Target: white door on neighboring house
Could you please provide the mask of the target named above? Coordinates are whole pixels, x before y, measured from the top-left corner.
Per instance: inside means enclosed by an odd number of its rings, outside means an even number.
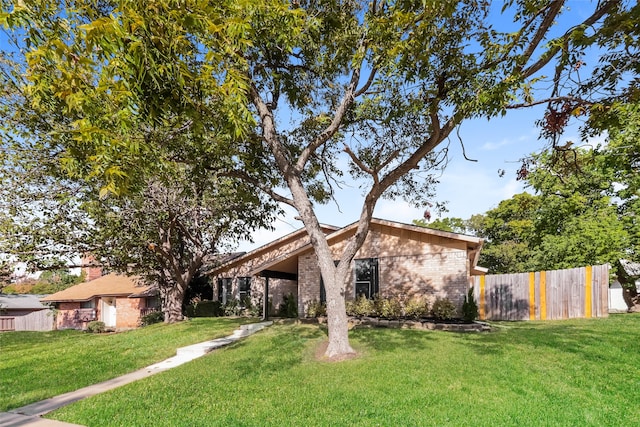
[[[105,324],[106,327],[116,327],[116,297],[102,297],[102,320]]]

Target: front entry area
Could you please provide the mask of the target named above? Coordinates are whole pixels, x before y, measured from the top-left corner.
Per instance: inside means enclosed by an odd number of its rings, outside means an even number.
[[[102,297],[102,320],[106,327],[110,327],[115,328],[116,326],[116,297]]]

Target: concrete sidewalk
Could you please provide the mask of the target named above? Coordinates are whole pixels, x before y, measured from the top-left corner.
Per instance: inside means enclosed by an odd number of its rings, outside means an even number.
[[[6,413],[0,413],[0,427],[20,427],[24,426],[35,427],[77,426],[77,425],[39,418],[43,415],[82,399],[122,386],[183,364],[200,357],[215,349],[228,345],[267,327],[271,325],[271,321],[243,325],[230,336],[200,343],[178,349],[175,356],[137,371],[100,383],[11,410]]]

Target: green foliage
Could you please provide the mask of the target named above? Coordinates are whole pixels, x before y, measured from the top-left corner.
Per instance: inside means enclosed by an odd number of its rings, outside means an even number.
[[[398,298],[394,297],[376,297],[374,300],[374,310],[377,315],[382,318],[395,320],[400,318],[403,314],[402,306]]]
[[[160,311],[155,311],[141,317],[140,322],[140,326],[145,327],[143,326],[148,326],[153,324],[158,323],[164,322],[164,313]]]
[[[105,323],[101,321],[92,321],[88,323],[86,327],[86,331],[90,333],[101,333],[105,332],[106,328]]]
[[[278,308],[278,313],[276,314],[280,317],[291,318],[298,318],[298,312],[297,303],[296,299],[293,294],[289,293],[288,295],[283,295],[283,301]]]
[[[216,317],[224,315],[224,311],[222,305],[219,301],[201,301],[187,306],[185,310],[185,315],[188,317]]]
[[[412,297],[405,303],[403,312],[405,317],[409,319],[415,320],[419,320],[429,314],[429,304],[427,300],[423,298],[419,297]]]
[[[235,299],[230,299],[223,305],[222,309],[225,316],[240,316],[242,313],[242,308],[239,301]]]
[[[412,221],[414,225],[430,228],[443,231],[456,233],[461,234],[470,234],[470,230],[466,220],[459,218],[444,217],[446,218],[439,218],[431,222],[429,222],[423,219],[415,220]]]
[[[477,319],[479,314],[478,311],[478,306],[475,300],[473,287],[471,287],[465,297],[462,307],[462,315],[464,322],[471,323]]]
[[[365,297],[364,295],[359,295],[355,300],[351,300],[346,302],[346,314],[349,316],[361,317],[368,316],[374,316],[376,313],[376,309],[374,301]]]
[[[319,301],[315,299],[308,302],[307,306],[305,311],[306,317],[313,318],[324,316],[326,316],[326,303],[319,302]]]
[[[447,298],[443,298],[437,297],[432,306],[431,311],[432,315],[438,320],[450,320],[456,317],[457,311],[455,305]]]
[[[637,6],[615,2],[594,2],[575,11],[558,3],[507,2],[500,11],[483,1],[439,2],[294,2],[179,2],[160,0],[149,2],[55,2],[34,0],[26,7],[3,3],[0,20],[25,53],[5,77],[7,102],[6,122],[15,143],[25,135],[43,136],[40,150],[25,150],[41,155],[58,174],[91,182],[93,199],[110,200],[107,196],[143,188],[158,174],[165,185],[175,180],[163,172],[187,169],[188,182],[199,183],[213,170],[231,181],[231,189],[247,183],[249,195],[263,194],[298,209],[310,235],[322,236],[312,202],[327,202],[347,172],[365,194],[361,230],[366,230],[379,197],[400,198],[423,206],[433,195],[446,150],[441,146],[466,119],[504,115],[509,106],[535,105],[557,95],[596,103],[600,90],[632,86],[636,80],[617,73],[606,73],[607,79],[596,78],[587,92],[576,74],[582,53],[595,43],[614,53],[601,64],[613,68],[635,54],[637,46]],[[328,298],[338,298],[346,268],[333,268],[329,258],[321,260]],[[365,232],[339,259],[351,260],[363,243]],[[550,68],[556,71],[551,85],[535,84]],[[180,281],[176,272],[163,278],[168,287]],[[345,339],[346,324],[336,324],[336,328]],[[327,241],[312,239],[317,250]],[[156,211],[136,220],[154,219]],[[74,208],[84,204],[71,202],[63,205]],[[206,185],[204,189],[214,191],[219,185]],[[159,249],[166,242],[151,240]],[[226,208],[221,212],[248,212]],[[219,222],[202,220],[200,226]],[[121,224],[134,223],[125,216]],[[328,251],[315,251],[328,258]]]

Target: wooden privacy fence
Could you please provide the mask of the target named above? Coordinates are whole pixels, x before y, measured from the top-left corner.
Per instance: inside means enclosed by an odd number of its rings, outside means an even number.
[[[479,309],[479,319],[484,320],[556,320],[574,318],[608,317],[609,264],[570,269],[510,274],[474,276],[474,293]]]
[[[47,309],[32,312],[24,315],[8,316],[0,316],[0,331],[48,331],[53,330],[54,322],[53,312]]]

